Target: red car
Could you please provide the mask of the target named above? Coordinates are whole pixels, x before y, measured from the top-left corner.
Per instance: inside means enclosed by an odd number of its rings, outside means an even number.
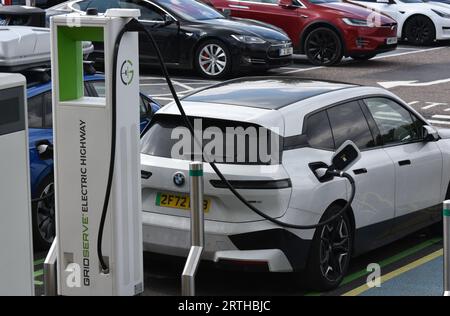
[[[253,19],[274,25],[284,30],[292,40],[296,53],[305,54],[312,63],[316,65],[328,66],[340,62],[343,56],[349,56],[357,60],[367,60],[380,53],[395,50],[397,46],[397,23],[392,19],[386,16],[357,5],[336,0],[201,0],[204,2],[237,18]]]

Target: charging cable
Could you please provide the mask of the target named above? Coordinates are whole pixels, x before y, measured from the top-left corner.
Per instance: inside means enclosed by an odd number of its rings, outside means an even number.
[[[305,230],[316,229],[327,225],[333,222],[349,210],[355,196],[356,190],[354,179],[347,173],[335,170],[331,167],[327,169],[326,174],[332,177],[337,177],[346,178],[349,182],[351,186],[351,191],[350,198],[342,209],[328,219],[315,225],[297,225],[286,223],[271,217],[257,208],[245,199],[233,186],[225,177],[214,162],[206,160],[220,179],[238,200],[239,200],[251,210],[263,218],[281,227],[286,228]],[[123,35],[127,32],[140,32],[144,33],[151,43],[156,54],[163,74],[179,111],[187,128],[196,142],[203,148],[203,142],[195,138],[194,128],[186,114],[174,87],[160,50],[151,32],[147,30],[145,26],[135,19],[131,19],[121,31],[118,36],[115,43],[113,61],[113,65],[117,65],[118,55],[120,45]],[[107,187],[98,235],[97,251],[102,270],[105,274],[109,273],[109,268],[103,259],[102,250],[102,241],[104,226],[106,218],[112,185],[115,161],[116,141],[116,134],[117,82],[117,67],[113,67],[112,132],[111,155]]]

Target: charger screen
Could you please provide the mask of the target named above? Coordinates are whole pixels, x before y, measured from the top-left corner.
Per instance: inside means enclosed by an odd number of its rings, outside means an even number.
[[[25,128],[25,117],[24,94],[24,89],[21,85],[20,87],[18,87],[0,90],[0,135],[8,134],[24,130]]]
[[[1,100],[0,103],[0,125],[4,125],[14,123],[20,120],[20,107],[22,102],[19,101],[18,97],[14,98],[9,98],[5,100]]]

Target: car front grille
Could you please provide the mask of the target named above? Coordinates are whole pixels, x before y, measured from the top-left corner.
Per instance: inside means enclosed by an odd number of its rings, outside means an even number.
[[[385,23],[381,25],[381,27],[388,28],[390,28],[392,30],[396,30],[397,28],[397,23]]]
[[[282,41],[284,42],[273,43],[270,47],[268,51],[268,55],[270,58],[274,58],[287,57],[285,56],[280,56],[280,49],[285,48],[292,48],[292,42],[290,41]]]

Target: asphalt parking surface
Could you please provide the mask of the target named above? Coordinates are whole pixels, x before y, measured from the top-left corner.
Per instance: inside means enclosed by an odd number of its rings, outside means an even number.
[[[395,51],[380,55],[374,59],[364,62],[359,62],[347,59],[338,66],[330,67],[315,67],[310,64],[301,56],[297,56],[293,65],[261,74],[254,74],[262,76],[276,75],[323,80],[343,81],[357,84],[384,87],[397,94],[435,124],[439,126],[450,126],[450,43],[443,42],[438,46],[424,48],[402,45]],[[157,75],[144,75],[141,80],[141,88],[143,92],[150,95],[163,105],[171,102],[172,98],[163,78]],[[196,90],[218,83],[218,81],[204,80],[194,76],[190,73],[179,73],[175,71],[171,71],[177,91],[181,97]]]
[[[302,57],[296,57],[293,65],[261,74],[255,74],[264,76],[273,75],[293,76],[313,79],[342,81],[365,85],[382,86],[397,94],[437,126],[450,127],[450,43],[441,43],[435,46],[424,48],[401,45],[397,51],[381,55],[374,59],[366,62],[357,62],[347,59],[340,65],[326,68],[312,66]],[[400,269],[410,263],[442,249],[442,236],[432,234],[430,230],[426,229],[382,248],[371,252],[353,260],[347,277],[339,289],[328,293],[311,293],[303,288],[300,275],[296,280],[289,274],[248,273],[218,270],[206,263],[202,263],[199,270],[196,286],[198,295],[359,295],[363,293],[357,290],[365,283],[368,273],[366,267],[371,263],[378,263],[381,267],[383,275]],[[183,259],[152,254],[145,254],[145,295],[180,295],[181,277],[184,262]],[[157,71],[144,69],[141,79],[141,90],[164,105],[173,100],[164,80]],[[189,72],[170,71],[177,91],[182,96],[219,82],[202,79]],[[43,292],[42,281],[42,265],[45,252],[35,252],[35,268],[36,294],[40,296]],[[374,295],[403,295],[402,290],[383,291],[383,286]]]

